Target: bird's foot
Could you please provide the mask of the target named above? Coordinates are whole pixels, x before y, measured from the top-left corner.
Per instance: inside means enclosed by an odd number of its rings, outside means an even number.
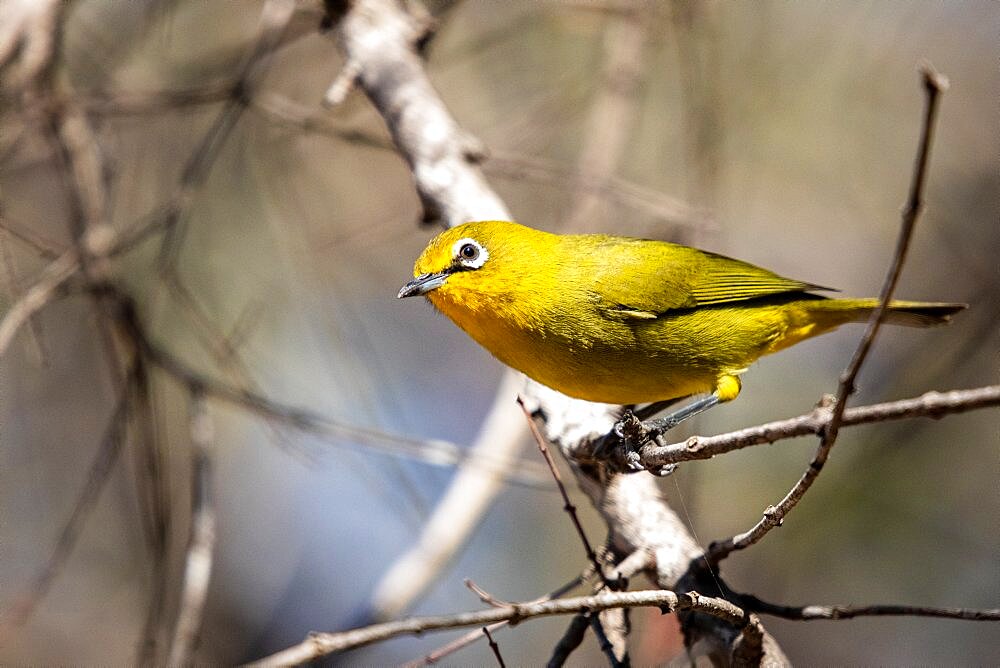
[[[671,427],[662,427],[659,420],[641,421],[631,410],[627,410],[614,426],[614,434],[620,438],[620,455],[626,471],[633,472],[647,470],[655,476],[667,476],[677,467],[673,464],[652,468],[648,468],[644,465],[639,451],[643,445],[657,437]]]

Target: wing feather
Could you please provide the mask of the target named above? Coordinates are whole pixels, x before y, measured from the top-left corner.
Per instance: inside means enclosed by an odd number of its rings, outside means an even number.
[[[783,277],[769,270],[735,259],[672,243],[616,237],[591,236],[590,241],[598,247],[577,257],[592,258],[590,266],[583,268],[593,276],[592,293],[598,307],[606,316],[619,320],[648,320],[671,311],[738,302],[781,294],[832,289],[809,283]]]

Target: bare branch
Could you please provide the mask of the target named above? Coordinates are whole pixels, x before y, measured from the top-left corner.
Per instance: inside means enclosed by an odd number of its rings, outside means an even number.
[[[397,146],[411,167],[417,189],[424,207],[424,220],[452,226],[473,220],[494,219],[510,220],[509,211],[486,183],[479,169],[471,165],[478,151],[469,151],[474,143],[459,127],[440,99],[423,69],[423,63],[415,48],[417,41],[425,34],[426,26],[391,0],[357,0],[338,25],[336,33],[347,60],[358,64],[357,81],[384,118]]]
[[[569,657],[582,643],[590,624],[590,617],[588,613],[579,613],[572,618],[568,627],[554,647],[553,652],[546,664],[548,668],[558,668],[564,665]]]
[[[69,2],[62,0],[7,0],[0,3],[0,70],[7,70],[4,83],[8,88],[16,90],[27,86],[49,69],[57,51],[58,27],[62,14]]]
[[[746,621],[746,615],[740,608],[722,599],[702,596],[694,592],[679,595],[670,591],[652,590],[650,591],[608,592],[589,596],[560,599],[537,603],[525,603],[481,611],[431,617],[419,617],[384,623],[338,633],[314,633],[302,643],[250,664],[252,666],[273,666],[296,665],[324,656],[402,635],[420,634],[429,631],[475,626],[506,620],[512,624],[537,617],[600,611],[613,608],[658,607],[665,613],[684,610],[702,612],[741,626]]]
[[[125,440],[130,398],[130,388],[126,388],[120,397],[108,423],[82,489],[47,561],[31,583],[0,616],[0,645],[4,644],[13,630],[23,625],[31,616],[38,604],[48,592],[76,544],[84,524],[96,505],[104,486],[120,455]]]
[[[524,426],[512,400],[522,383],[517,375],[507,371],[503,377],[475,442],[467,451],[467,456],[439,502],[422,528],[416,543],[394,562],[380,579],[371,598],[371,614],[374,619],[390,619],[402,613],[428,587],[466,541],[501,488],[508,467],[512,467],[516,461],[514,454],[523,440]]]
[[[740,595],[739,600],[749,610],[786,619],[805,621],[822,620],[837,620],[868,616],[908,616],[929,617],[973,621],[1000,621],[1000,609],[980,609],[922,606],[886,604],[861,606],[845,605],[818,605],[796,606],[779,605],[763,601],[755,596]]]
[[[523,401],[519,395],[517,402],[523,413],[532,435],[555,481],[564,503],[563,508],[570,518],[585,550],[585,555],[590,562],[601,579],[604,586],[613,590],[620,589],[618,583],[610,581],[605,575],[597,556],[588,539],[576,512],[576,508],[571,501],[552,456],[533,418],[525,406]]]
[[[418,668],[439,662],[443,658],[481,639],[483,635],[478,631],[471,631],[465,635],[438,648],[420,659],[406,663],[402,668]],[[532,601],[532,603],[536,603],[551,600],[562,596],[578,586],[587,582],[595,575],[593,569],[588,567],[583,573],[564,585],[546,595]],[[494,632],[508,625],[509,621],[503,621],[492,624],[487,627],[490,631]]]
[[[756,445],[773,443],[781,440],[822,433],[832,418],[832,409],[828,406],[821,406],[809,413],[792,418],[768,423],[714,436],[692,436],[682,443],[657,446],[645,446],[640,452],[642,464],[651,469],[684,461],[709,459],[721,454]],[[923,417],[940,418],[947,415],[1000,405],[1000,384],[976,388],[943,392],[928,392],[918,397],[846,409],[841,422],[842,427],[887,421]]]
[[[498,645],[492,636],[488,627],[484,626],[482,629],[482,633],[487,637],[489,645],[495,657],[500,668],[505,668],[505,664]]]
[[[41,277],[12,306],[0,321],[0,357],[2,357],[21,326],[28,322],[32,316],[51,302],[60,287],[80,269],[77,252],[73,249],[65,252],[43,270]]]
[[[129,336],[147,359],[177,381],[210,397],[236,406],[265,418],[307,432],[334,443],[355,442],[374,450],[409,457],[435,465],[453,465],[466,461],[472,448],[465,448],[443,440],[421,440],[337,421],[314,411],[281,403],[246,388],[231,386],[194,369],[165,349],[160,347],[149,339],[127,297],[106,285],[102,290],[114,292],[125,312],[123,317]],[[478,458],[479,466],[489,475],[509,478],[530,486],[539,486],[542,481],[548,482],[549,475],[544,467],[518,463],[516,471],[511,471],[512,463],[498,456]]]
[[[211,461],[209,452],[213,439],[213,427],[203,397],[195,395],[191,399],[190,427],[192,446],[192,518],[178,615],[167,664],[171,666],[187,666],[199,635],[211,575],[216,538],[216,526],[215,511],[211,491]]]
[[[481,159],[482,149],[478,141],[459,127],[437,94],[425,73],[419,49],[428,29],[426,13],[418,9],[408,10],[393,0],[357,0],[337,24],[336,36],[356,82],[382,115],[399,151],[410,165],[423,208],[423,220],[451,226],[473,220],[511,218],[501,199],[490,189],[475,163]],[[524,426],[509,413],[513,387],[520,383],[519,376],[507,371],[466,463],[461,467],[415,545],[389,569],[376,588],[371,605],[373,618],[386,618],[400,613],[421,593],[465,541],[500,488],[501,477],[482,464],[487,460],[513,462],[523,440]]]
[[[850,363],[841,376],[835,403],[831,415],[820,436],[820,443],[808,467],[799,480],[779,503],[766,509],[763,518],[748,531],[711,545],[708,552],[709,561],[716,564],[732,552],[753,545],[771,530],[781,524],[784,518],[797,504],[818,477],[837,438],[848,399],[855,389],[854,383],[880,328],[898,281],[917,219],[923,207],[923,195],[940,94],[947,88],[947,81],[927,64],[921,70],[926,96],[926,107],[909,196],[902,218],[896,249],[880,294],[879,305],[874,311]]]
[[[688,227],[709,228],[713,225],[708,212],[697,209],[678,199],[632,182],[621,176],[612,174],[601,177],[583,168],[575,170],[536,156],[492,149],[482,168],[489,174],[507,179],[527,179],[538,183],[572,187],[604,199],[609,203],[625,206],[673,225]]]

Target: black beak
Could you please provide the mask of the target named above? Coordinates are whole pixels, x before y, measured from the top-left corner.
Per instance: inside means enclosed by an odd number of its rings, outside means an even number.
[[[397,296],[400,299],[413,296],[423,295],[439,287],[445,283],[448,273],[428,273],[419,275],[404,285],[400,290]]]

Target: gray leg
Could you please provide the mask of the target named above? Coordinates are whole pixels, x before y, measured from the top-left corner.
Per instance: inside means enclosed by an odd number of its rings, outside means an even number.
[[[711,395],[697,400],[663,417],[649,420],[644,422],[642,425],[654,435],[663,433],[673,428],[683,421],[707,410],[720,403],[718,396],[712,393]]]

